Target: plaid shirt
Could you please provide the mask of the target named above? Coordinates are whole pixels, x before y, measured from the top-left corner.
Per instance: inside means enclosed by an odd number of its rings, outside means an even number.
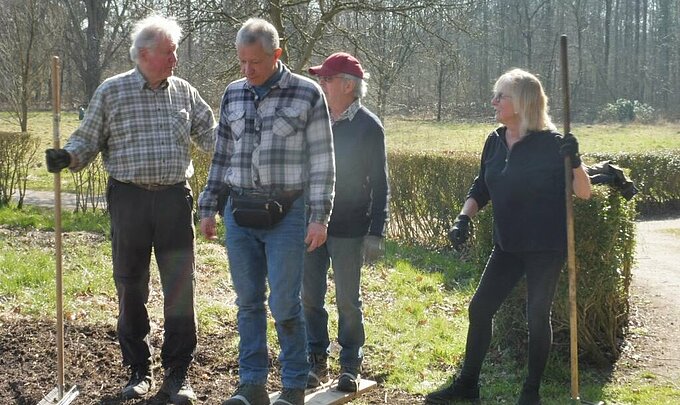
[[[284,65],[281,78],[262,99],[258,98],[251,85],[243,78],[228,85],[223,96],[215,149],[206,187],[199,199],[199,211],[201,218],[215,216],[218,196],[226,185],[233,188],[249,189],[272,193],[279,191],[306,190],[311,211],[310,221],[328,224],[333,201],[335,178],[335,167],[331,126],[325,98],[319,86],[311,80],[292,73]]]
[[[331,116],[332,124],[334,124],[345,119],[352,121],[354,118],[357,112],[361,109],[362,105],[361,103],[361,99],[355,99],[345,111],[339,116],[337,120],[333,120]]]
[[[158,89],[152,90],[137,68],[105,80],[97,89],[90,102],[84,120],[71,136],[64,148],[77,157],[77,166],[74,171],[82,170],[101,152],[105,168],[110,176],[120,181],[147,184],[174,184],[184,181],[193,175],[193,167],[190,154],[190,140],[206,151],[213,151],[216,124],[211,108],[200,96],[197,90],[184,80],[176,77],[169,77]]]

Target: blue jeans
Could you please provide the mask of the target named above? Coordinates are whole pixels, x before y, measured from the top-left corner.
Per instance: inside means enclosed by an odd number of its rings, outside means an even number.
[[[304,198],[300,197],[293,204],[285,218],[271,229],[255,229],[238,226],[231,213],[231,198],[227,203],[224,217],[226,228],[226,244],[232,281],[237,295],[239,343],[239,372],[241,384],[266,385],[269,363],[267,345],[267,314],[265,305],[267,282],[270,290],[268,304],[273,316],[281,350],[279,355],[283,388],[305,388],[309,366],[307,359],[305,326],[300,297],[304,258],[306,225],[304,205]]]
[[[327,273],[332,262],[333,272],[336,290],[336,302],[338,313],[338,341],[341,347],[340,356],[340,366],[359,370],[363,356],[362,348],[365,342],[365,337],[360,286],[363,261],[362,246],[364,237],[352,238],[329,237],[326,243],[305,256],[305,270],[303,284],[303,305],[307,326],[307,336],[310,354],[327,354],[330,344],[328,326],[328,313],[324,306],[327,287]]]

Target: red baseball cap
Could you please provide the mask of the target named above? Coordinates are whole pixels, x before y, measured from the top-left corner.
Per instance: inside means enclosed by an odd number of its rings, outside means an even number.
[[[311,67],[308,69],[308,73],[319,76],[333,76],[342,73],[348,74],[363,79],[364,77],[364,71],[358,60],[350,54],[343,52],[339,52],[331,55],[324,61],[322,65]]]

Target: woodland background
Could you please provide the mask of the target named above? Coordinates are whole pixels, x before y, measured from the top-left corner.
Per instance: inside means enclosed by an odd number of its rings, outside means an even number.
[[[23,132],[29,129],[30,111],[50,108],[49,62],[51,55],[60,55],[63,65],[63,107],[74,109],[86,103],[104,78],[132,67],[128,54],[132,23],[154,12],[176,17],[184,29],[176,74],[191,81],[211,105],[216,106],[227,83],[240,77],[233,43],[236,31],[247,18],[258,15],[274,23],[282,37],[283,59],[293,71],[303,72],[333,52],[343,50],[355,54],[371,74],[366,104],[380,115],[443,120],[466,119],[479,121],[490,117],[489,101],[494,80],[507,69],[518,66],[538,74],[553,100],[553,114],[559,118],[560,82],[558,52],[559,35],[569,35],[570,70],[573,119],[583,122],[596,122],[608,105],[626,102],[654,119],[680,120],[680,77],[680,0],[253,0],[0,0],[0,110],[12,111]]]

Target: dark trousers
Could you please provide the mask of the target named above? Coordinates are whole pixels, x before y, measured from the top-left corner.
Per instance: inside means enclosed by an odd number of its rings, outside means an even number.
[[[157,191],[151,191],[129,184],[110,179],[107,194],[108,207],[110,212],[113,267],[113,274],[119,301],[119,313],[117,329],[124,364],[133,367],[145,366],[151,363],[151,348],[149,339],[150,325],[146,306],[149,296],[150,263],[152,248],[158,265],[164,300],[164,340],[161,352],[162,367],[188,366],[192,360],[197,341],[194,299],[195,282],[194,275],[195,267],[194,252],[193,197],[190,189],[181,184]]]
[[[527,316],[529,335],[527,386],[538,387],[546,365],[552,341],[551,308],[559,275],[565,259],[565,253],[558,251],[530,252],[514,253],[504,252],[496,245],[491,254],[477,289],[469,306],[469,326],[464,364],[459,377],[470,382],[477,383],[483,361],[491,341],[493,317],[512,290],[522,277],[526,275],[527,287]]]

